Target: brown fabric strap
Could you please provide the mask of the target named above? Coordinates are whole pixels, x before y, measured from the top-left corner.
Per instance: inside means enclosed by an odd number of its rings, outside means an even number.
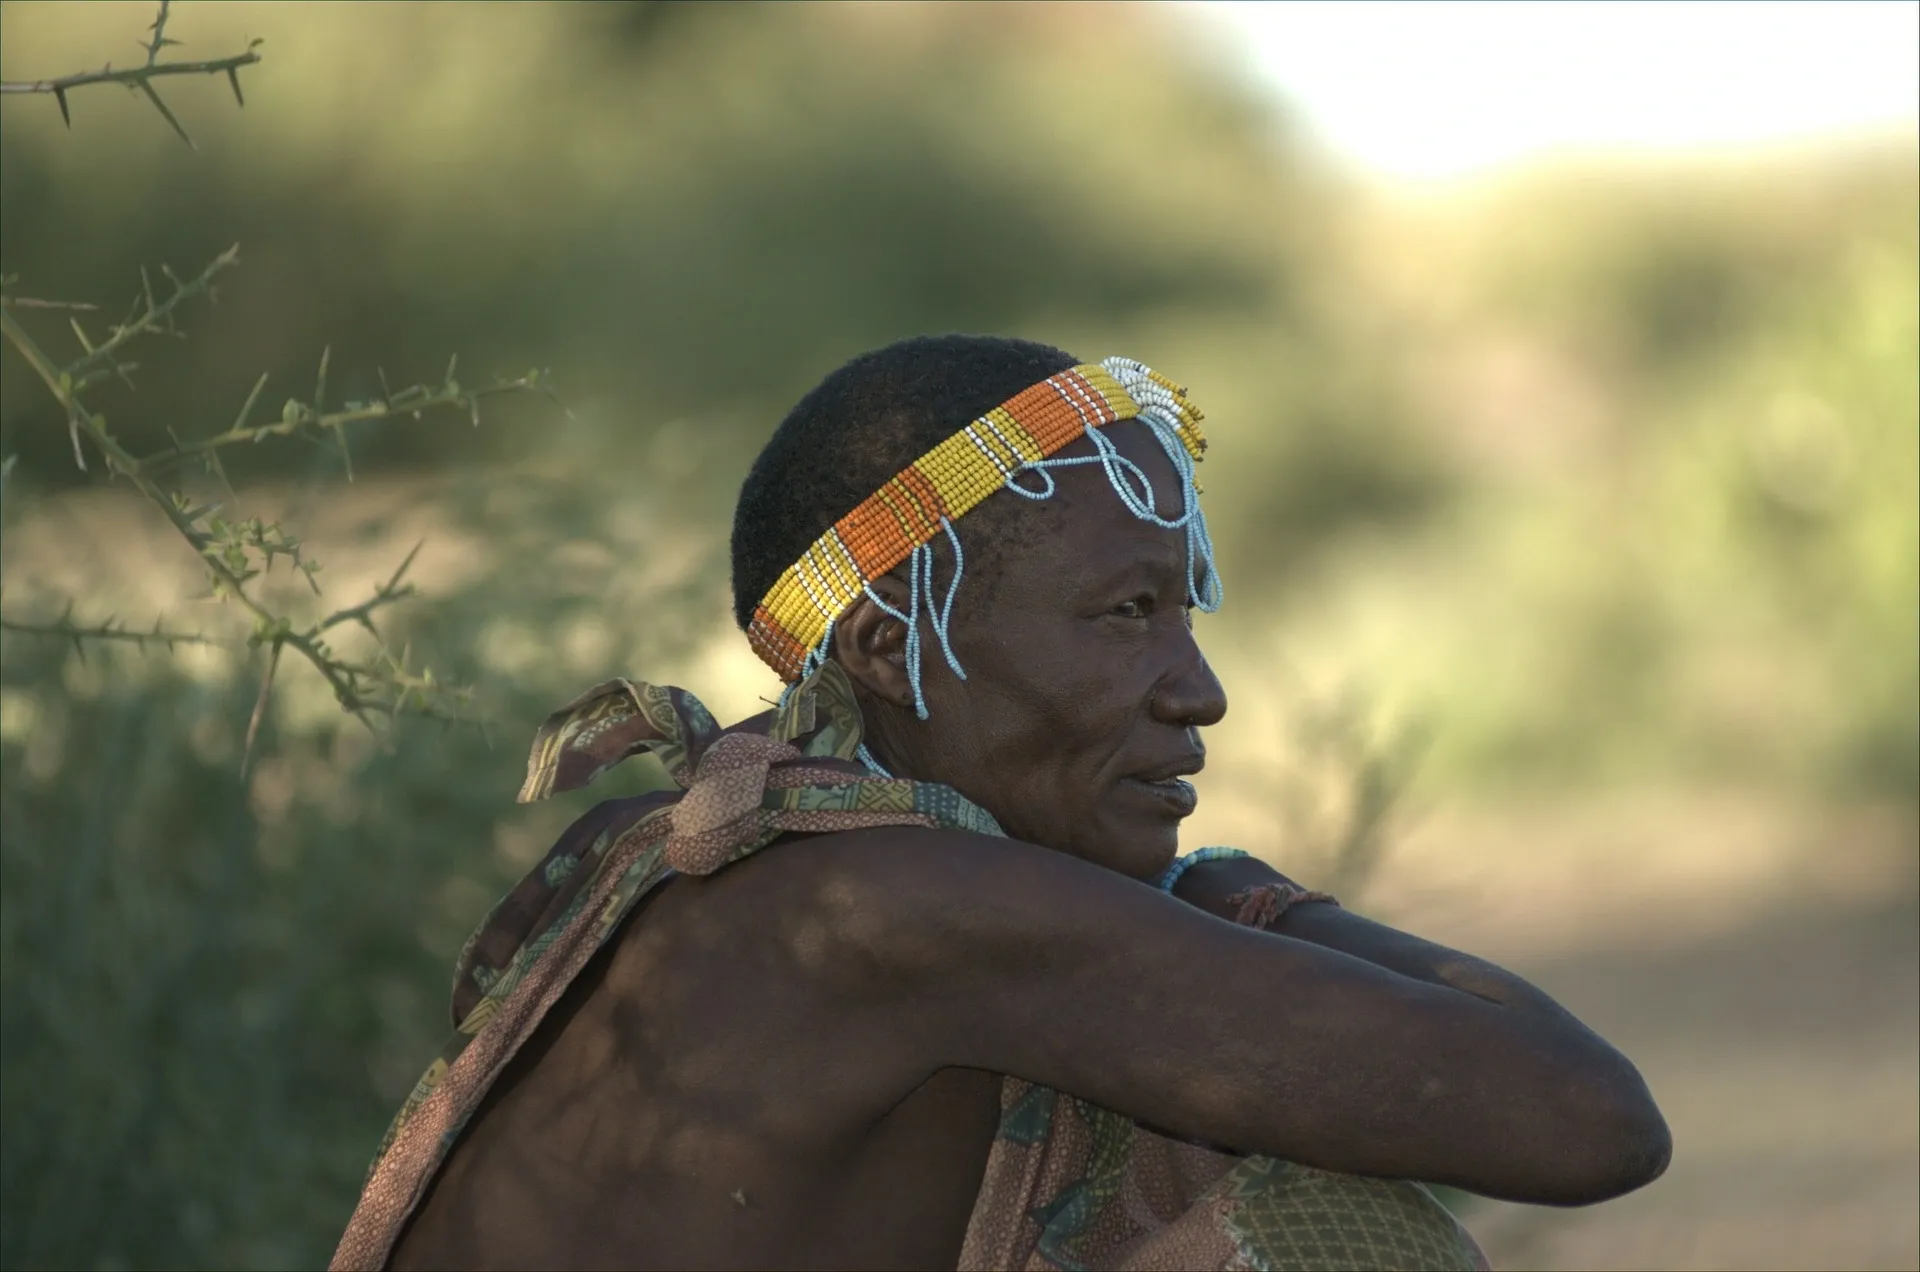
[[[1267,883],[1228,896],[1228,903],[1238,907],[1234,922],[1267,931],[1294,905],[1306,903],[1330,904],[1337,907],[1339,903],[1331,894],[1305,889],[1289,883]]]

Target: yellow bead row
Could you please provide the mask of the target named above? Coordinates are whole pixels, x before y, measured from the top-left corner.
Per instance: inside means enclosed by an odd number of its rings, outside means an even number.
[[[867,585],[941,532],[941,520],[958,518],[1005,485],[1011,473],[1054,454],[1093,427],[1139,416],[1142,407],[1103,366],[1085,363],[1029,388],[932,448],[824,534],[768,589],[747,632],[755,651],[787,680],[797,679],[810,652],[817,648],[838,616],[863,593]],[[1174,382],[1149,370],[1151,381],[1169,391],[1175,403],[1176,434],[1192,458],[1199,461],[1207,443],[1197,424],[1203,417]]]

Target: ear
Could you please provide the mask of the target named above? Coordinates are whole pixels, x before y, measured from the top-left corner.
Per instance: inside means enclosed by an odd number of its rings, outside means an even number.
[[[841,616],[835,627],[833,654],[855,685],[874,697],[904,709],[912,708],[913,696],[905,665],[906,625],[883,609],[869,597],[863,596]],[[906,585],[885,576],[871,585],[894,607],[905,612],[907,604]]]

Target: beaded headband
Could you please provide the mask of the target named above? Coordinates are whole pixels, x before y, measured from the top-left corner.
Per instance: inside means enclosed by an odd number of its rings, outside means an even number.
[[[926,717],[920,694],[920,613],[923,596],[931,625],[951,669],[966,678],[947,641],[947,628],[965,560],[951,523],[1001,488],[1037,501],[1055,493],[1050,468],[1100,463],[1124,504],[1140,519],[1187,532],[1189,603],[1208,612],[1219,606],[1220,590],[1193,472],[1207,445],[1198,425],[1203,417],[1179,386],[1136,361],[1112,357],[1101,363],[1074,366],[1020,392],[929,450],[827,530],[771,587],[756,609],[747,631],[752,649],[786,681],[796,683],[826,659],[834,622],[863,594],[907,624],[907,666],[919,715]],[[1129,418],[1149,424],[1184,487],[1184,511],[1172,519],[1157,515],[1151,481],[1097,429]],[[872,591],[870,583],[911,558],[909,613],[899,612]],[[944,533],[954,552],[954,570],[942,603],[935,601],[931,542]],[[1065,460],[1052,456],[1084,435],[1092,439],[1096,454]],[[1032,490],[1015,480],[1028,471],[1039,472],[1046,485]]]

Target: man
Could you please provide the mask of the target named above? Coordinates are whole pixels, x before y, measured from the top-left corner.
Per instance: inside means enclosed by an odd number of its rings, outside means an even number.
[[[560,710],[540,730],[523,799],[582,784],[630,753],[652,751],[686,791],[601,804],[497,908],[462,957],[453,1010],[460,1030],[400,1114],[335,1259],[335,1267],[1484,1267],[1481,1253],[1415,1180],[1538,1204],[1590,1204],[1646,1184],[1666,1167],[1668,1130],[1634,1067],[1551,1000],[1506,971],[1361,918],[1249,857],[1211,850],[1176,860],[1179,822],[1193,810],[1203,728],[1224,716],[1225,695],[1195,643],[1190,612],[1220,601],[1195,482],[1200,415],[1171,383],[1124,359],[1093,365],[1025,341],[947,336],[907,341],[853,360],[808,395],[775,433],[744,485],[732,540],[736,618],[790,687],[777,710],[723,732],[685,692],[614,680]]]

